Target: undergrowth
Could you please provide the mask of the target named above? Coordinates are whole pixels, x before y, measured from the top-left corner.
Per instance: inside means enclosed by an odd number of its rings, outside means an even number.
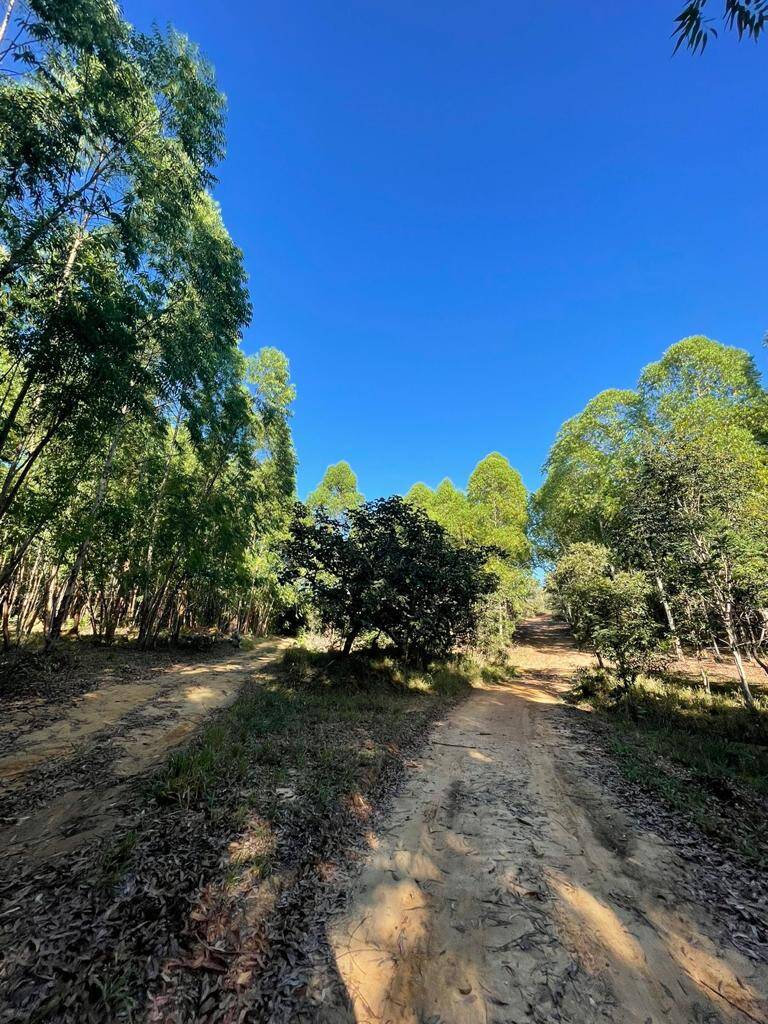
[[[765,816],[768,809],[768,698],[758,697],[756,710],[746,708],[737,689],[721,687],[711,694],[684,677],[640,678],[630,689],[622,688],[607,670],[589,668],[578,671],[569,695],[570,702],[590,705],[608,729],[609,747],[626,778],[661,796],[672,807],[691,816],[699,826],[753,860],[768,862],[768,841],[765,835]]]
[[[322,808],[351,795],[362,783],[381,772],[388,761],[423,724],[468,692],[473,682],[510,675],[512,669],[467,655],[433,664],[424,669],[411,668],[385,655],[356,652],[345,658],[337,654],[297,646],[287,650],[277,671],[266,681],[246,686],[233,704],[210,722],[192,745],[171,757],[167,766],[152,786],[156,799],[191,805],[203,802],[215,807],[223,787],[260,782],[262,786],[291,784],[292,794]]]

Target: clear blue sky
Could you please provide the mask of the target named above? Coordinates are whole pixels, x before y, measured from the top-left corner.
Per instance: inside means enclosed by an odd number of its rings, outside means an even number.
[[[137,25],[171,22],[194,39],[213,63],[229,102],[228,151],[217,192],[228,228],[245,253],[254,311],[245,349],[275,344],[288,354],[298,392],[294,422],[302,495],[316,483],[329,461],[349,460],[367,497],[403,491],[418,479],[434,485],[446,474],[461,486],[477,460],[493,449],[506,454],[532,488],[559,424],[603,388],[633,386],[640,368],[681,337],[699,332],[751,350],[766,369],[762,337],[768,328],[768,103],[768,39],[758,46],[722,38],[701,57],[671,56],[670,30],[683,0],[609,3],[604,0],[505,0],[260,0],[124,0],[125,15]]]

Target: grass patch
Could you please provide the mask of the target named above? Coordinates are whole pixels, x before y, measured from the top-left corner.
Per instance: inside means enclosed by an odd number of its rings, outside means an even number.
[[[279,760],[277,753],[272,753],[271,738],[284,736],[291,726],[296,724],[298,709],[293,706],[295,698],[292,693],[276,683],[268,683],[263,686],[249,685],[231,706],[207,725],[194,743],[170,757],[165,769],[152,783],[152,794],[162,802],[176,802],[189,806],[215,802],[223,786],[232,787],[244,781],[256,763],[268,765]]]
[[[586,703],[594,709],[608,729],[608,745],[626,778],[661,796],[673,808],[689,815],[701,828],[755,862],[768,863],[768,839],[765,834],[765,816],[768,809],[768,701],[762,696],[755,711],[747,710],[735,689],[720,688],[711,695],[682,677],[642,679],[628,692],[623,691],[606,671],[589,669],[578,672],[569,698],[574,703]]]
[[[126,867],[130,860],[132,853],[137,841],[137,834],[135,830],[131,830],[108,845],[102,856],[101,862],[102,880],[105,885],[113,885],[121,878]]]
[[[237,786],[275,791],[290,782],[292,796],[324,811],[354,798],[360,789],[369,789],[401,747],[406,746],[431,719],[469,691],[473,681],[510,674],[510,669],[486,664],[468,655],[436,663],[424,669],[409,668],[384,655],[355,652],[347,658],[298,646],[287,650],[277,671],[268,681],[246,687],[235,702],[206,726],[194,744],[171,757],[164,771],[153,781],[152,792],[158,801],[216,808],[223,792]]]

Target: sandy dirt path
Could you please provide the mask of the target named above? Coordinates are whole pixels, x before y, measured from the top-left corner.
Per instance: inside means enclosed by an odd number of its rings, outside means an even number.
[[[768,1021],[768,972],[730,948],[718,948],[717,929],[706,908],[681,902],[675,887],[683,867],[663,840],[646,832],[636,834],[621,808],[589,778],[567,729],[559,697],[571,669],[584,660],[556,625],[544,618],[529,623],[515,657],[523,673],[509,684],[479,690],[434,732],[360,874],[354,879],[348,908],[328,929],[337,968],[352,1007],[328,1009],[322,1020],[414,1024],[505,1024],[532,1022],[644,1024],[712,1024],[723,1021]]]
[[[211,713],[232,703],[244,684],[272,662],[290,640],[265,640],[250,651],[230,651],[199,664],[182,665],[140,682],[111,682],[76,697],[52,719],[36,727],[26,727],[20,716],[4,725],[15,730],[0,759],[0,844],[8,856],[20,855],[30,862],[69,852],[83,841],[105,833],[124,811],[128,783],[160,763],[172,750],[191,738]]]

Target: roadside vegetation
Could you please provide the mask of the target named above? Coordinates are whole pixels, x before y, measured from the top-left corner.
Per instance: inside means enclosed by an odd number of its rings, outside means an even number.
[[[3,919],[4,993],[15,1013],[8,1019],[134,1020],[171,1002],[179,1020],[201,1019],[215,1007],[218,1020],[245,1009],[265,1015],[274,998],[292,1006],[291,980],[297,963],[304,963],[310,924],[339,865],[362,844],[433,722],[468,693],[473,681],[503,678],[509,668],[468,654],[412,668],[374,651],[356,651],[349,658],[297,645],[263,678],[245,686],[235,703],[212,719],[189,746],[173,755],[160,771],[144,782],[131,815],[106,844],[81,848],[75,855],[6,876],[1,898],[29,904],[25,914]]]
[[[488,553],[486,565],[497,581],[494,589],[486,598],[480,624],[479,641],[484,648],[502,650],[509,644],[519,619],[539,607],[541,600],[540,589],[532,575],[532,553],[527,531],[529,519],[528,494],[518,471],[497,451],[483,458],[471,473],[465,490],[458,489],[449,478],[444,479],[434,490],[421,483],[415,484],[404,497],[407,502],[423,510],[447,531],[460,546],[483,545]]]
[[[768,405],[755,365],[748,353],[698,336],[681,341],[643,371],[636,391],[605,391],[563,426],[547,460],[545,481],[532,502],[538,555],[550,566],[547,591],[583,649],[594,652],[597,665],[577,680],[571,697],[592,704],[613,727],[612,746],[627,774],[689,812],[710,832],[732,839],[743,853],[765,858],[764,825],[768,795]]]
[[[714,682],[708,694],[691,676],[674,673],[639,678],[630,690],[618,689],[611,673],[598,668],[580,670],[567,700],[590,707],[596,714],[595,726],[626,778],[656,796],[704,830],[712,838],[763,868],[768,864],[768,841],[764,830],[768,806],[768,700],[761,699],[759,711],[747,710],[734,683]]]
[[[293,394],[285,357],[273,348],[246,359],[238,345],[251,314],[241,253],[228,235],[210,191],[224,150],[224,101],[210,68],[191,41],[171,29],[143,34],[130,26],[112,0],[87,0],[83,3],[9,3],[0,29],[0,516],[0,618],[5,649],[41,636],[48,647],[81,628],[110,643],[119,631],[135,635],[141,647],[152,647],[159,638],[214,625],[263,633],[280,613],[272,544],[293,503],[295,461],[288,421]]]

